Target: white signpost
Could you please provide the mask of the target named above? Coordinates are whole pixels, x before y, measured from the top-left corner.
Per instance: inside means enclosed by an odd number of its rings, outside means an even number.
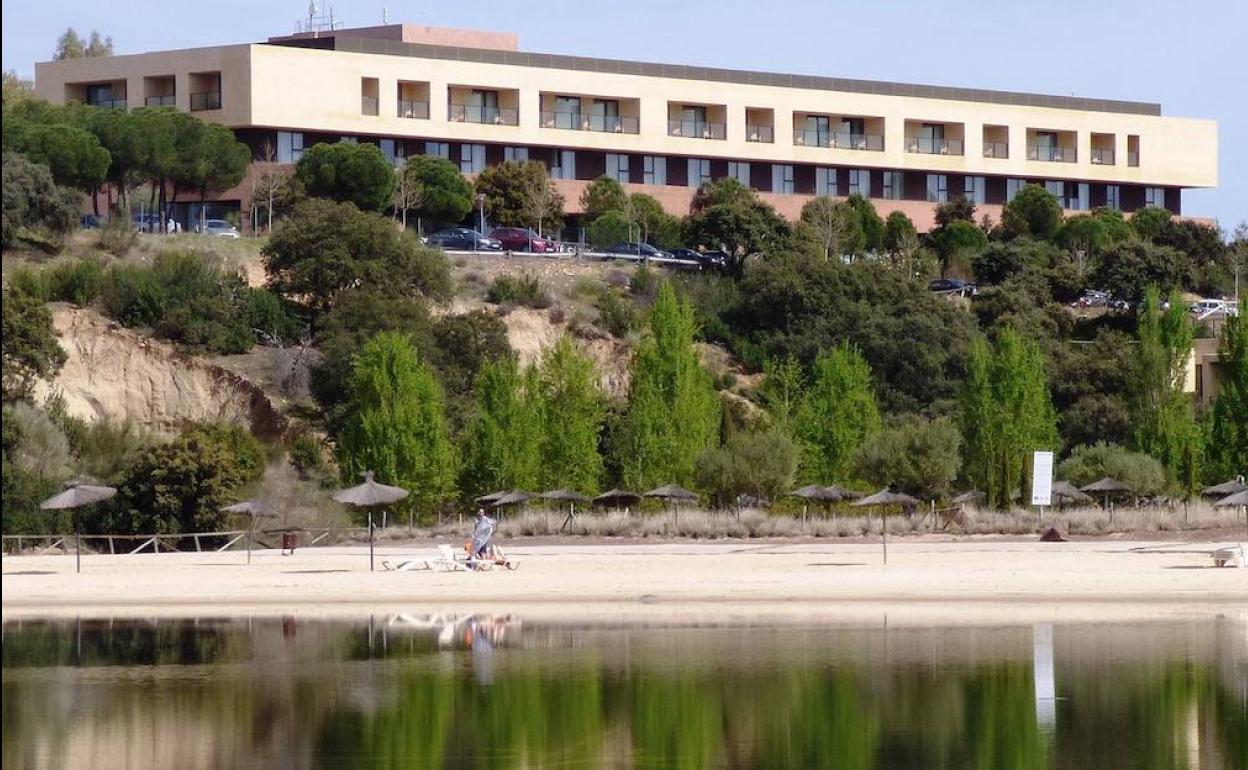
[[[1050,451],[1035,451],[1033,455],[1033,466],[1032,481],[1031,504],[1035,506],[1051,506],[1053,460],[1055,455]]]

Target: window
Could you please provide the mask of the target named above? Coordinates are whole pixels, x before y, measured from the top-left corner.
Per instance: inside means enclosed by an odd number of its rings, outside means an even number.
[[[393,164],[398,160],[396,149],[396,141],[393,139],[382,138],[379,143],[380,148],[387,161]]]
[[[688,186],[693,187],[700,187],[703,182],[710,181],[711,177],[710,170],[710,161],[707,159],[690,158],[688,161]]]
[[[966,199],[978,206],[986,203],[986,180],[984,176],[966,176],[964,184],[964,194]]]
[[[1165,208],[1165,190],[1161,187],[1148,186],[1144,188],[1145,196],[1145,206],[1161,208]]]
[[[869,197],[870,193],[870,174],[869,170],[863,169],[849,169],[849,185],[848,194],[853,195],[857,194],[865,198]]]
[[[927,174],[926,181],[926,193],[928,202],[943,203],[948,202],[948,184],[947,175],[941,174]]]
[[[511,147],[509,146],[504,148],[504,160],[521,162],[529,160],[528,147]]]
[[[904,176],[903,172],[897,171],[883,171],[883,195],[885,199],[894,200],[902,200],[904,192]]]
[[[747,187],[750,187],[750,164],[747,162],[733,161],[729,161],[728,166],[728,176],[735,179]]]
[[[1120,186],[1111,184],[1106,186],[1106,207],[1112,210],[1120,210]]]
[[[278,131],[277,162],[282,163],[297,163],[301,157],[304,149],[304,137],[302,132],[290,132]]]
[[[425,141],[425,155],[434,156],[449,159],[450,155],[449,148],[449,144],[445,142],[439,142]]]
[[[620,154],[608,153],[606,156],[606,166],[605,175],[622,184],[630,182],[630,157],[626,154]]]
[[[579,97],[567,96],[557,96],[555,100],[555,110],[554,119],[556,128],[569,129],[581,129],[581,101]]]
[[[1090,207],[1090,185],[1087,183],[1068,183],[1068,187],[1074,189],[1068,189],[1068,208],[1079,211],[1087,211]]]
[[[550,172],[551,179],[576,179],[576,164],[575,151],[567,150],[555,151]]]
[[[478,90],[474,89],[471,93],[469,99],[469,106],[467,112],[467,119],[471,122],[493,122],[499,117],[498,100],[498,92],[490,90]]]
[[[481,144],[464,144],[460,146],[460,171],[465,174],[478,173],[484,170],[486,165],[485,160],[485,145]]]
[[[1021,191],[1026,184],[1026,180],[1011,178],[1006,180],[1006,196],[1007,202],[1012,201],[1017,194]]]
[[[817,167],[815,170],[815,191],[816,195],[829,196],[834,197],[839,196],[839,190],[836,169],[824,167]]]
[[[615,100],[608,100],[596,99],[591,106],[589,119],[591,131],[614,132],[620,130],[619,109],[619,102]]]
[[[358,137],[346,135],[342,135],[339,140],[342,143],[354,144],[358,144],[359,140]]]
[[[1064,202],[1065,194],[1065,182],[1050,180],[1044,183],[1044,187],[1048,192],[1059,200],[1059,202]]]
[[[812,116],[807,116],[805,130],[801,138],[801,143],[808,146],[827,147],[830,143],[830,119],[826,116]]]
[[[643,163],[643,183],[650,185],[666,185],[666,158],[662,156],[644,156]]]
[[[795,193],[794,174],[794,166],[789,164],[776,164],[772,166],[772,193],[791,194]]]

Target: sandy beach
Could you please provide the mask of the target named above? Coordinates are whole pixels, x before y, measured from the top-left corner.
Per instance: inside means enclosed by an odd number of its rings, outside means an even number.
[[[376,549],[377,571],[370,573],[367,546],[304,548],[285,558],[272,550],[255,551],[249,567],[242,552],[83,556],[83,574],[74,574],[74,555],[4,556],[2,617],[62,616],[253,615],[291,614],[321,616],[401,611],[512,611],[534,617],[701,622],[705,620],[795,618],[853,621],[889,613],[900,622],[972,622],[1103,621],[1225,614],[1248,617],[1248,569],[1214,568],[1206,544],[1134,541],[1050,543],[994,540],[962,542],[891,541],[885,566],[879,544],[728,542],[717,543],[512,545],[507,552],[522,564],[517,571],[459,572],[384,572],[381,561],[434,555],[434,544],[390,545]]]

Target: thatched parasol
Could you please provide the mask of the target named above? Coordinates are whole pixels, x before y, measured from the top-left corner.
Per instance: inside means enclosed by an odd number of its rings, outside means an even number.
[[[618,507],[622,505],[626,506],[634,504],[643,498],[639,493],[621,489],[615,488],[593,498],[593,504],[597,506],[606,507]]]
[[[866,493],[846,488],[834,484],[823,487],[831,494],[839,495],[839,498],[845,500],[856,500],[864,497]]]
[[[363,473],[365,482],[352,488],[339,490],[333,494],[333,499],[338,502],[366,508],[368,512],[370,571],[374,570],[374,531],[372,517],[372,509],[377,506],[393,503],[406,498],[409,493],[404,489],[375,482],[373,471],[368,470]]]
[[[547,500],[566,502],[569,504],[569,509],[568,514],[560,528],[561,533],[570,524],[575,522],[575,504],[579,502],[589,502],[588,498],[573,490],[563,488],[540,493],[540,497]]]
[[[1202,495],[1221,497],[1227,495],[1233,495],[1248,490],[1248,484],[1245,483],[1243,477],[1237,477],[1237,478],[1215,485],[1202,489]]]
[[[897,493],[885,488],[874,494],[854,501],[851,505],[860,507],[864,506],[889,505],[900,505],[908,507],[919,505],[919,500],[903,493]]]
[[[815,485],[808,485],[792,491],[788,493],[788,496],[823,502],[833,502],[843,499],[838,493],[825,486]]]
[[[985,493],[974,489],[962,493],[952,498],[951,501],[953,504],[962,505],[985,498]]]
[[[1063,501],[1070,502],[1086,502],[1092,499],[1089,495],[1085,494],[1068,481],[1057,481],[1053,483],[1051,490],[1053,496]]]
[[[526,502],[535,496],[523,490],[513,490],[494,500],[493,505],[495,508],[521,504]]]
[[[222,508],[222,512],[245,514],[249,516],[249,525],[246,537],[247,565],[251,563],[251,546],[252,536],[257,518],[261,516],[268,516],[275,515],[275,511],[267,504],[259,500],[249,500],[230,505]]]
[[[75,536],[76,558],[76,572],[80,572],[81,556],[81,548],[80,537],[76,519],[73,509],[103,501],[116,495],[117,489],[105,486],[93,486],[74,482],[67,485],[66,489],[42,502],[39,507],[43,510],[71,510],[71,517]]]
[[[496,500],[510,493],[508,490],[501,490],[475,498],[475,502],[476,502],[490,508]]]
[[[1214,507],[1229,507],[1248,506],[1248,489],[1232,494],[1216,502]]]
[[[696,494],[675,484],[667,484],[644,493],[643,497],[662,499],[668,501],[696,502],[699,498]]]
[[[1104,502],[1104,508],[1109,509],[1109,500],[1112,494],[1117,493],[1128,493],[1132,491],[1130,487],[1108,476],[1080,488],[1080,491],[1087,493],[1098,493],[1102,495]]]

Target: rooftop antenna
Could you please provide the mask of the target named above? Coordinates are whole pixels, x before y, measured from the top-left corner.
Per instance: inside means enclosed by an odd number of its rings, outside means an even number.
[[[383,24],[388,24],[388,8],[383,6],[382,21]]]

